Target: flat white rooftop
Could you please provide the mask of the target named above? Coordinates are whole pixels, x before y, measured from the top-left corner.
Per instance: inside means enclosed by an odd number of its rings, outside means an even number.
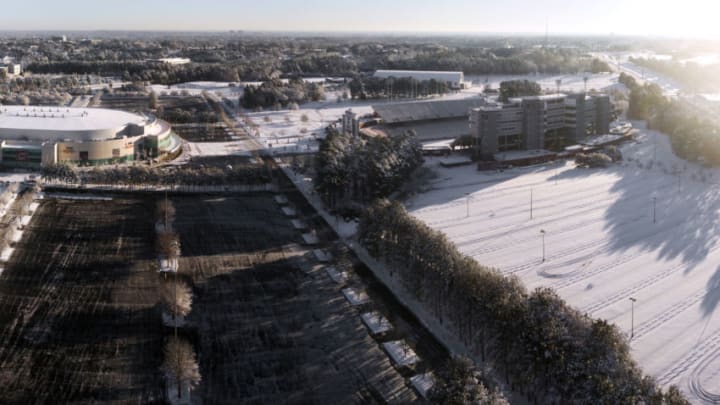
[[[0,129],[6,130],[29,131],[80,132],[100,131],[121,128],[129,124],[144,125],[147,119],[143,116],[123,111],[95,108],[49,107],[31,106],[0,106]]]

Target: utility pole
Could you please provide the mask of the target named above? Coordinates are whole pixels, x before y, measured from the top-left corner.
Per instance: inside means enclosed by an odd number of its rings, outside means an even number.
[[[546,231],[543,229],[540,230],[540,231],[542,238],[542,262],[545,262],[546,259],[545,254],[545,237]]]
[[[655,196],[652,197],[653,201],[653,224],[657,223],[656,222],[656,201],[657,197]]]
[[[657,132],[654,132],[653,139],[653,166],[656,162],[657,142]]]
[[[630,297],[629,298],[630,302],[631,301],[631,339],[634,337],[634,303],[636,302],[636,298]]]
[[[470,204],[469,206],[470,198],[470,193],[466,193],[466,217],[469,217],[470,215]]]
[[[533,190],[531,187],[530,194],[530,218],[532,221],[533,217]]]

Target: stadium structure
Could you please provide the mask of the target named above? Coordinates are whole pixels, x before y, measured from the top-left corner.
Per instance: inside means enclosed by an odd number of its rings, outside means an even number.
[[[140,115],[117,110],[90,108],[15,106],[1,106],[0,111],[0,165],[5,167],[38,168],[42,165],[66,162],[82,165],[97,165],[124,162],[158,157],[163,154],[177,151],[181,146],[179,139],[173,135],[171,126],[166,122],[149,115]]]
[[[458,90],[468,87],[468,85],[464,80],[464,73],[460,71],[427,71],[405,70],[378,70],[374,73],[374,77],[386,79],[391,77],[398,78],[411,78],[419,81],[434,80],[438,82],[442,82],[447,83],[449,88]]]
[[[468,115],[472,109],[487,105],[487,101],[484,97],[466,98],[467,99],[439,100],[381,104],[372,105],[375,114],[381,118],[382,124],[380,128],[383,132],[390,134],[401,133],[411,129],[416,133],[418,140],[424,142],[442,140],[455,139],[461,136],[470,134]]]

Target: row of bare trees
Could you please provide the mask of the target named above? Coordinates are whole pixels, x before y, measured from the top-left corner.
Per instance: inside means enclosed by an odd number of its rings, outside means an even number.
[[[191,312],[193,297],[191,288],[183,281],[178,279],[178,261],[181,253],[179,236],[172,226],[176,213],[174,205],[167,198],[157,203],[157,218],[156,229],[157,233],[156,248],[160,264],[160,271],[164,274],[159,293],[164,312],[163,318],[166,318],[165,314],[169,314],[174,331],[173,336],[169,337],[164,348],[164,359],[162,370],[169,381],[173,381],[177,390],[178,399],[182,397],[183,386],[191,390],[200,383],[201,377],[194,349],[188,341],[178,335],[178,327],[185,324],[185,317]],[[168,273],[173,273],[173,278],[168,280]]]
[[[370,254],[386,264],[390,274],[432,314],[482,359],[497,365],[513,388],[527,394],[531,400],[542,403],[651,403],[682,404],[688,403],[674,386],[665,393],[652,378],[644,375],[631,358],[626,337],[614,326],[603,320],[592,319],[566,304],[552,289],[539,288],[529,293],[516,276],[505,276],[497,270],[482,266],[473,259],[460,253],[443,233],[435,230],[408,214],[402,204],[379,199],[363,214],[358,230],[359,240]]]
[[[22,227],[22,217],[31,214],[31,206],[34,200],[35,189],[22,193],[18,183],[11,183],[0,195],[0,205],[7,208],[5,214],[8,219],[0,228],[0,253],[10,246],[14,238],[15,233]]]

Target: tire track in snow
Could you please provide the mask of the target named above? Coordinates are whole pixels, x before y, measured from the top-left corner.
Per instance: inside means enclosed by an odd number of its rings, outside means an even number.
[[[710,391],[703,386],[701,379],[702,374],[706,372],[709,366],[715,361],[720,358],[720,349],[716,349],[702,360],[692,371],[689,378],[689,391],[700,399],[709,403],[716,404],[720,402],[720,393],[715,393]],[[710,377],[714,379],[720,371],[720,369],[716,369]]]
[[[720,350],[720,329],[718,329],[683,356],[683,358],[668,369],[657,379],[658,383],[664,386],[669,384],[682,375],[686,373],[696,364],[706,358],[718,353]]]

